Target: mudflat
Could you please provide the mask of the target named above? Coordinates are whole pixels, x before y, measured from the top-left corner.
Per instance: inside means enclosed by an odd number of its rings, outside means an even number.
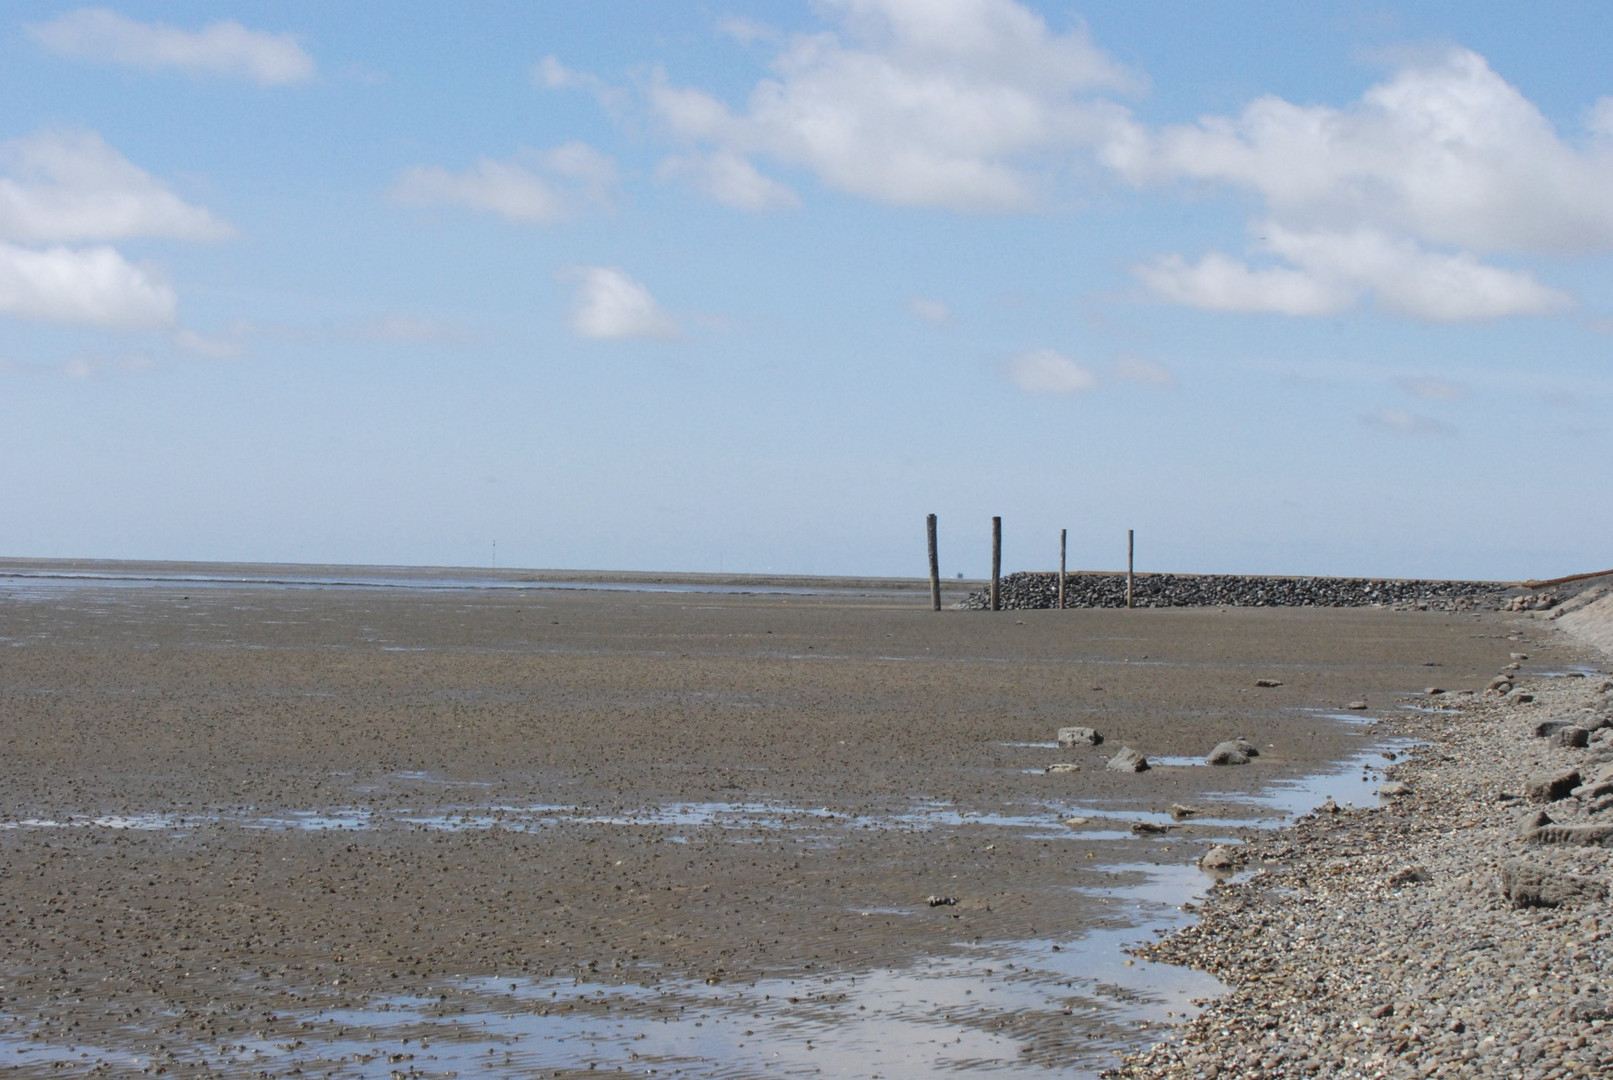
[[[901,1062],[809,1056],[860,1003],[832,986],[966,958],[997,981],[1023,972],[993,1005],[994,985],[922,1018],[934,1042],[983,1038],[976,1071],[1088,1066],[1094,1050],[1147,1042],[1121,1010],[1076,1005],[1080,987],[1025,996],[1034,965],[991,960],[1058,952],[1129,921],[1104,895],[1161,868],[1183,869],[1236,822],[1281,815],[1281,785],[1357,755],[1388,729],[1404,695],[1480,688],[1509,654],[1500,616],[1375,609],[1199,609],[934,613],[917,589],[760,593],[11,581],[0,587],[0,1060],[22,1075],[152,1070],[180,1076],[568,1075],[598,1067],[723,1076],[778,1075],[730,1023],[737,1044],[611,1045],[610,1024],[685,1022],[688,1007],[720,1011],[727,989],[796,985],[797,1001],[768,994],[768,1037],[800,1039],[791,1060],[832,1074],[902,1076]],[[1249,766],[1216,768],[1190,763],[1237,735],[1261,749]],[[1204,811],[1162,835],[1133,836],[1128,822],[1158,819],[1174,803]],[[518,1014],[525,1026],[478,1034],[443,1018]],[[1102,746],[1057,749],[1055,730],[1076,724],[1100,731]],[[1136,775],[1104,767],[1123,745],[1161,762]],[[373,1017],[408,1002],[390,1029]],[[944,1059],[910,1059],[914,1076]],[[605,1034],[577,1035],[581,1015]]]

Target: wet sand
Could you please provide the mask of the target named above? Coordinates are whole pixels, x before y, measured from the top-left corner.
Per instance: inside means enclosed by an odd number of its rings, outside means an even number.
[[[23,1076],[152,1068],[177,1076],[527,1075],[623,1065],[645,1073],[760,1077],[788,1036],[783,1072],[927,1076],[939,1063],[1004,1075],[1025,1067],[1088,1076],[1095,1055],[1148,1040],[1138,1025],[1168,1019],[1124,987],[1096,995],[1057,955],[1099,940],[1122,980],[1118,935],[1139,922],[1126,890],[1184,874],[1211,839],[1274,808],[1253,798],[1371,747],[1376,729],[1338,711],[1355,698],[1392,717],[1396,696],[1431,685],[1479,688],[1508,654],[1496,617],[1382,610],[1212,609],[933,614],[923,592],[867,588],[811,595],[11,582],[0,584],[0,1057]],[[922,1030],[959,1051],[914,1051],[906,1065],[834,1040],[845,1013],[878,1009],[879,980],[935,990]],[[1122,744],[1165,759],[1200,758],[1215,742],[1241,734],[1263,749],[1247,768],[1169,766],[1130,776],[1103,768]],[[1206,807],[1206,817],[1163,836],[1133,837],[1125,827],[1175,803]],[[1065,724],[1096,727],[1108,741],[1081,751],[1045,746]],[[646,1055],[577,1026],[578,1019],[645,1034]],[[497,1020],[481,1035],[422,1024],[454,1015]],[[704,1042],[687,1017],[702,1009],[722,1040]],[[379,1040],[373,1009],[388,1002],[401,1011]]]

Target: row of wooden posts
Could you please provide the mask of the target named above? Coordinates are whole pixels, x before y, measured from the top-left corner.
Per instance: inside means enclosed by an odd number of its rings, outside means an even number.
[[[936,611],[941,611],[940,577],[938,553],[937,515],[927,515],[927,529],[932,608]],[[1001,611],[1000,581],[1001,577],[1001,516],[993,516],[992,521],[992,559],[990,589],[990,611]],[[1067,547],[1067,530],[1061,528],[1059,546],[1058,609],[1065,609],[1067,577],[1066,555]],[[1134,595],[1134,530],[1127,529],[1127,542],[1126,608],[1132,608]]]

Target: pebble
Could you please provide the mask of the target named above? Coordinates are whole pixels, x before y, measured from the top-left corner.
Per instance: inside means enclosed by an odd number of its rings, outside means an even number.
[[[1613,1076],[1613,1004],[1604,988],[1613,963],[1613,853],[1613,826],[1598,825],[1590,804],[1567,790],[1520,822],[1518,804],[1498,797],[1528,788],[1550,793],[1571,780],[1588,795],[1613,760],[1585,762],[1599,751],[1555,745],[1501,698],[1453,698],[1452,708],[1406,717],[1403,733],[1421,742],[1386,768],[1387,782],[1416,797],[1389,798],[1374,808],[1326,806],[1278,832],[1245,831],[1246,844],[1212,848],[1199,863],[1222,882],[1203,899],[1197,924],[1134,950],[1139,956],[1209,970],[1229,988],[1163,1042],[1133,1054],[1104,1075],[1119,1080],[1196,1080],[1207,1077],[1269,1078],[1534,1077]],[[1532,685],[1542,711],[1555,720],[1572,722],[1599,693],[1593,682],[1556,679]],[[1253,878],[1230,878],[1237,865],[1264,865]]]

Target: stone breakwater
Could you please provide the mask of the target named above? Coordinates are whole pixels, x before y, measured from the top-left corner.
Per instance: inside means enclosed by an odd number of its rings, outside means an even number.
[[[1389,767],[1381,807],[1323,808],[1276,835],[1254,836],[1230,850],[1243,874],[1210,891],[1199,923],[1136,953],[1212,972],[1230,988],[1166,1042],[1130,1057],[1107,1077],[1244,1080],[1291,1078],[1507,1077],[1523,1080],[1613,1076],[1613,850],[1613,683],[1603,675],[1520,678],[1516,687],[1421,698],[1422,711],[1393,726],[1424,743]]]
[[[1134,603],[1137,607],[1224,606],[1341,607],[1397,605],[1438,610],[1498,609],[1506,601],[1510,587],[1501,583],[1314,577],[1273,577],[1234,575],[1195,575],[1156,573],[1135,576]],[[1048,572],[1019,572],[1005,576],[1000,583],[1001,606],[1006,610],[1047,609],[1058,607],[1058,576]],[[1125,574],[1081,573],[1067,576],[1066,608],[1119,608],[1126,604],[1126,578]],[[989,610],[989,591],[982,588],[956,606],[970,610]]]

